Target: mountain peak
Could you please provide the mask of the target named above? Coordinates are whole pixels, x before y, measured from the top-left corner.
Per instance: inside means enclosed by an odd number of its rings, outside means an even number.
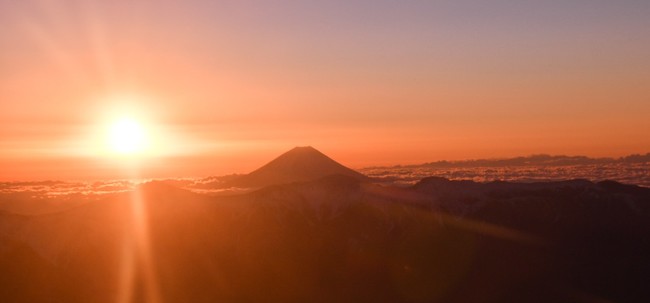
[[[285,183],[311,181],[332,175],[343,175],[353,177],[360,180],[367,179],[366,176],[342,165],[311,146],[303,146],[301,147],[296,147],[284,153],[270,162],[256,170],[233,181],[233,186],[242,187],[260,187]]]
[[[279,159],[289,160],[293,161],[308,160],[317,160],[317,161],[321,160],[328,159],[333,162],[336,162],[318,150],[310,146],[297,146],[282,154],[275,159],[271,162],[269,164]]]
[[[297,146],[293,148],[288,152],[320,152],[311,146]]]

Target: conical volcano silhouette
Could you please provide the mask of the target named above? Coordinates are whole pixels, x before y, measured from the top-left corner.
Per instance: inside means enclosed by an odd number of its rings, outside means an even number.
[[[369,178],[364,175],[340,164],[319,151],[310,146],[305,147],[296,147],[281,155],[275,159],[258,169],[233,181],[231,185],[239,187],[260,187],[285,183],[309,181],[332,175],[343,175],[352,177],[361,180]]]

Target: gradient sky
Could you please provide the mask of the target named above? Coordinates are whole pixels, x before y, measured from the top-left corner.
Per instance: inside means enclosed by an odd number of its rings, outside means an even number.
[[[0,1],[0,180],[107,178],[119,177],[118,160],[96,155],[103,127],[122,114],[136,117],[156,136],[158,150],[142,165],[145,177],[201,176],[248,172],[293,146],[311,145],[350,167],[418,163],[434,160],[503,157],[540,153],[614,156],[650,152],[650,1],[601,1],[597,0],[531,1],[522,0],[466,1],[108,1]]]

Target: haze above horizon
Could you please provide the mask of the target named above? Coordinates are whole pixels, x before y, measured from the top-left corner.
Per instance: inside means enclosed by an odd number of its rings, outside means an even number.
[[[98,178],[133,169],[134,163],[158,176],[201,176],[248,172],[295,145],[311,145],[350,167],[421,163],[443,160],[502,158],[540,153],[616,157],[650,152],[650,74],[650,2],[646,1],[434,1],[277,1],[16,1],[0,0],[0,179]],[[121,121],[131,121],[116,134],[106,135]],[[146,146],[135,143],[146,139]]]

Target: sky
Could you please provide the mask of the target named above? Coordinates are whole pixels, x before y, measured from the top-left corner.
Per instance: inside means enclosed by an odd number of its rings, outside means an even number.
[[[505,0],[483,1],[170,1],[108,1],[0,0],[0,180],[71,179],[95,179],[123,177],[134,165],[143,177],[201,176],[246,173],[294,146],[311,145],[349,167],[419,163],[440,160],[507,157],[542,153],[612,157],[650,152],[650,1],[547,1]],[[135,159],[112,153],[105,140],[112,124],[125,117],[137,122],[146,134],[149,148]]]

